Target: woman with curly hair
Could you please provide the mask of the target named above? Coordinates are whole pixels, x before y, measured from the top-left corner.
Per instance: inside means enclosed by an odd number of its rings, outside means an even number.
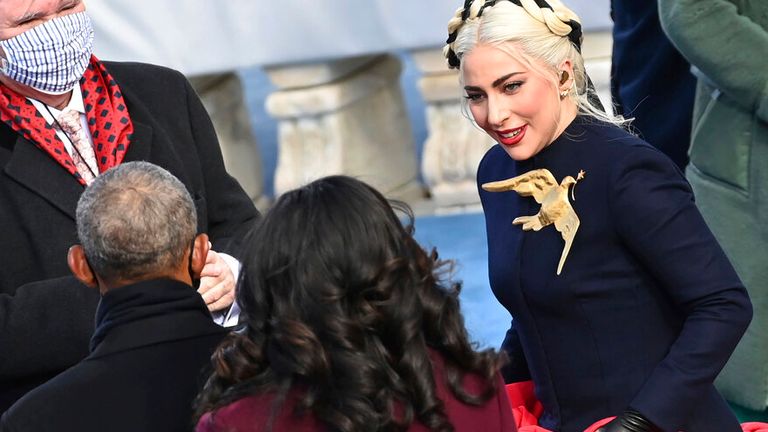
[[[458,305],[459,284],[445,284],[439,277],[450,263],[438,260],[434,250],[428,255],[412,237],[412,225],[403,226],[387,200],[370,186],[349,177],[333,175],[283,195],[248,238],[250,254],[238,294],[244,326],[221,345],[213,357],[214,370],[198,400],[198,432],[227,431],[477,431],[515,431],[514,421],[498,370],[500,360],[494,351],[475,351],[469,341]],[[412,221],[410,210],[404,204],[393,205]]]

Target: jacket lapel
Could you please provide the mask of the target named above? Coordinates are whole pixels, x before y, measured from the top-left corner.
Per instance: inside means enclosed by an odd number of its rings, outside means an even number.
[[[128,149],[125,155],[124,162],[131,161],[145,161],[149,160],[153,141],[155,139],[153,129],[150,123],[153,117],[139,98],[135,96],[133,90],[122,84],[119,77],[114,77],[123,95],[134,129]]]
[[[78,181],[52,158],[40,149],[33,143],[17,135],[12,155],[5,169],[6,174],[33,192],[41,196],[74,220],[77,202],[84,189]],[[124,161],[148,160],[154,135],[151,126],[139,121],[134,121],[134,132]]]
[[[35,193],[42,197],[74,220],[77,202],[84,188],[77,180],[51,157],[31,142],[17,135],[12,155],[5,169],[6,174]]]
[[[133,109],[130,113],[134,128],[130,143],[123,162],[134,161],[144,161],[148,160],[152,146],[153,137],[153,129],[147,124],[134,119]]]
[[[174,148],[164,129],[154,121],[155,116],[150,109],[135,96],[131,89],[121,86],[126,103],[134,129],[130,144],[125,156],[124,162],[133,161],[148,161],[160,166],[172,173],[183,183],[187,186],[191,194],[193,190],[190,179],[185,175],[186,167],[180,164],[183,159]]]
[[[31,142],[10,131],[9,136],[13,136],[16,140],[12,155],[5,169],[6,174],[33,192],[41,196],[74,220],[77,202],[84,188],[79,182],[53,159],[38,148]],[[146,107],[133,93],[130,88],[121,87],[134,127],[134,131],[124,161],[130,161],[149,160],[156,135],[151,125],[153,116]]]

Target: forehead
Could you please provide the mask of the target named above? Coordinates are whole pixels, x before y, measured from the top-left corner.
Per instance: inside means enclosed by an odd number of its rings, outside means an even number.
[[[37,13],[49,13],[58,10],[59,6],[60,6],[69,0],[0,0],[0,21],[6,22],[14,20],[26,14]]]
[[[514,51],[505,47],[500,47],[488,45],[478,45],[473,49],[465,53],[461,60],[461,69],[464,80],[466,84],[470,84],[471,80],[475,84],[483,84],[482,81],[491,80],[495,80],[501,76],[511,73],[522,73],[530,71],[530,67],[528,62],[524,61],[517,56],[513,55]]]

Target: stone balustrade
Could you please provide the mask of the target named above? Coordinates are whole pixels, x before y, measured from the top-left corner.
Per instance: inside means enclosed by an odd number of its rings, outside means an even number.
[[[477,165],[485,152],[495,143],[469,119],[467,111],[462,109],[462,95],[456,71],[447,68],[440,49],[436,47],[409,52],[421,74],[418,87],[425,104],[428,135],[424,145],[420,168],[424,186],[418,184],[417,160],[411,130],[399,83],[401,67],[398,57],[392,55],[364,56],[312,64],[265,68],[270,79],[279,89],[266,100],[267,111],[279,122],[278,135],[279,154],[275,179],[275,195],[329,174],[346,174],[358,177],[370,183],[389,196],[412,202],[422,199],[424,189],[428,192],[432,210],[441,211],[469,206],[475,207],[479,202],[475,181]],[[588,71],[605,105],[609,104],[610,34],[606,32],[586,34],[584,54]]]
[[[267,111],[278,123],[278,159],[274,182],[275,195],[327,174],[346,174],[361,177],[389,195],[412,203],[429,201],[430,208],[439,210],[478,205],[475,179],[477,163],[492,142],[463,115],[457,73],[446,68],[439,46],[444,37],[446,22],[460,4],[453,0],[422,0],[406,6],[388,0],[315,2],[309,6],[300,0],[286,0],[278,6],[262,0],[232,0],[223,4],[192,0],[180,5],[150,3],[146,0],[113,0],[87,4],[96,29],[96,52],[102,59],[140,61],[170,66],[190,76],[212,118],[220,140],[226,167],[262,209],[266,206],[262,162],[250,131],[235,68],[259,65],[278,89],[266,99]],[[569,4],[580,15],[586,32],[585,55],[598,92],[607,93],[610,64],[610,35],[594,31],[610,28],[608,0],[569,0]],[[425,105],[428,132],[420,167],[399,80],[402,66],[394,51],[409,53],[422,74],[417,84]]]
[[[279,152],[275,180],[275,194],[277,195],[325,175],[344,174],[351,175],[369,183],[389,196],[410,201],[420,198],[424,194],[417,180],[417,166],[412,134],[399,83],[401,64],[397,57],[389,55],[359,57],[318,64],[266,68],[266,73],[279,89],[266,100],[267,111],[279,122],[278,129]]]

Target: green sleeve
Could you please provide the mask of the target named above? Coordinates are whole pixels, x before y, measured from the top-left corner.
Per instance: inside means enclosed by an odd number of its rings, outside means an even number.
[[[658,0],[661,24],[668,37],[688,61],[695,66],[727,96],[750,112],[755,112],[761,120],[768,122],[768,77],[766,61],[768,57],[768,31],[747,16],[741,15],[735,4],[727,0]],[[764,13],[768,13],[768,7],[753,5],[755,9],[764,8]]]

